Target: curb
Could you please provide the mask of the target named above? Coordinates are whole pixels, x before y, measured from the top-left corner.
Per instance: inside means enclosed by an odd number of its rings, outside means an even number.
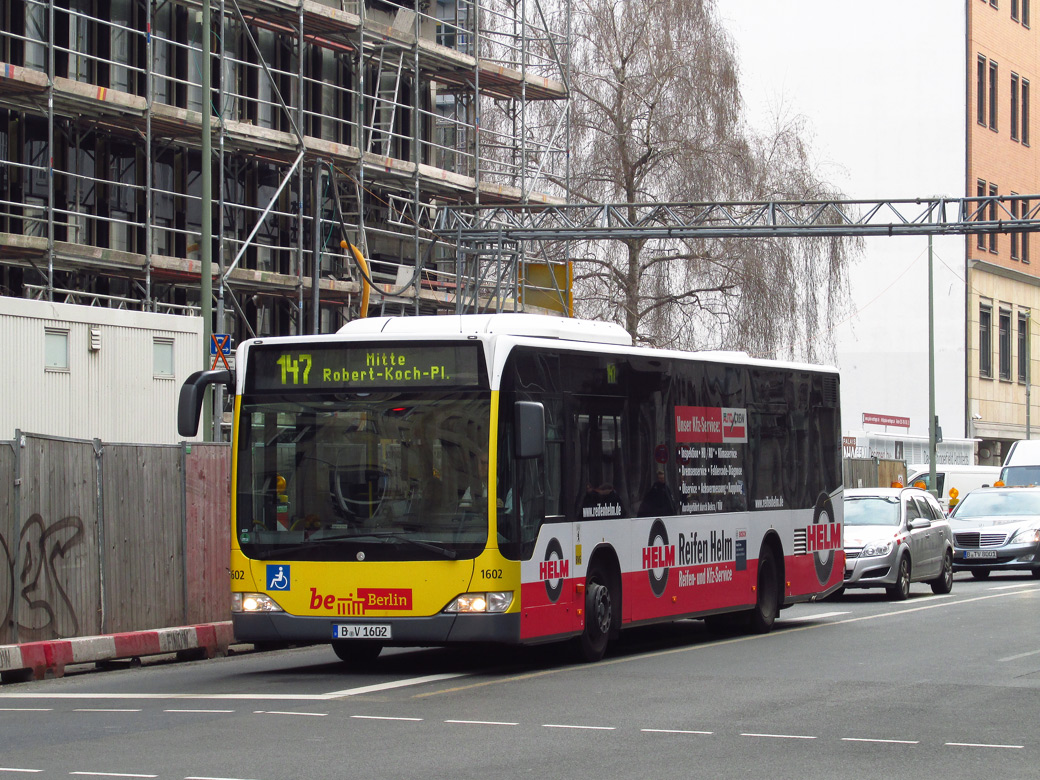
[[[229,646],[234,640],[231,621],[123,633],[33,642],[15,645],[0,645],[0,683],[23,681],[63,676],[67,665],[85,663],[97,663],[121,659],[138,659],[143,656],[175,653],[183,659],[208,658],[226,655]]]

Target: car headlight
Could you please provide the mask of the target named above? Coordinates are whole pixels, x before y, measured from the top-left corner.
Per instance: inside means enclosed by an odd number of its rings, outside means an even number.
[[[277,603],[266,594],[256,593],[242,593],[236,592],[232,594],[232,612],[280,612],[284,611]]]
[[[860,553],[860,557],[876,557],[888,555],[892,551],[894,542],[891,540],[881,542],[875,542],[867,544]]]
[[[468,593],[459,595],[446,606],[443,611],[450,613],[502,613],[508,610],[512,602],[513,592],[504,592]]]
[[[1020,529],[1013,537],[1010,543],[1015,544],[1040,543],[1040,529],[1031,528],[1033,529]]]

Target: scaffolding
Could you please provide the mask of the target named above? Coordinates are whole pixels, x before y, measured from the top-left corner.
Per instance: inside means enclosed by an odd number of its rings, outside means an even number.
[[[499,242],[490,253],[460,248],[433,229],[445,206],[563,204],[567,186],[569,18],[566,2],[543,8],[539,0],[211,0],[212,29],[203,30],[201,0],[5,0],[0,16],[0,294],[162,312],[197,313],[200,309],[203,227],[202,153],[212,148],[213,288],[219,305],[216,329],[238,337],[331,331],[359,314],[365,284],[372,313],[394,314],[515,310],[566,310],[567,291],[554,288],[534,307],[526,301],[542,264],[532,262],[518,241]],[[211,95],[205,106],[202,80],[204,49],[210,50]],[[206,107],[213,127],[209,145],[201,137]],[[366,263],[357,262],[350,245],[358,247]]]

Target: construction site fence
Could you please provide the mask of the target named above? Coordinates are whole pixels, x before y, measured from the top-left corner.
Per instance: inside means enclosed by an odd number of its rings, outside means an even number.
[[[231,452],[226,444],[183,443],[176,445],[128,444],[52,437],[16,431],[14,440],[0,443],[0,645],[143,630],[230,620],[229,541]]]

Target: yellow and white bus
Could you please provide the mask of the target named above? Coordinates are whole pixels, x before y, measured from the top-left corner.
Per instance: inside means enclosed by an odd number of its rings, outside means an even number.
[[[623,329],[611,324],[519,314],[359,319],[328,335],[252,339],[239,345],[233,372],[197,372],[182,386],[178,428],[187,437],[197,430],[202,391],[208,383],[226,383],[234,393],[231,562],[234,630],[239,641],[262,643],[329,642],[342,660],[370,661],[386,646],[423,646],[470,642],[525,644],[572,639],[588,661],[602,658],[609,640],[628,627],[695,617],[765,633],[784,606],[825,596],[842,585],[840,378],[831,368],[754,359],[739,353],[690,353],[637,348]]]

